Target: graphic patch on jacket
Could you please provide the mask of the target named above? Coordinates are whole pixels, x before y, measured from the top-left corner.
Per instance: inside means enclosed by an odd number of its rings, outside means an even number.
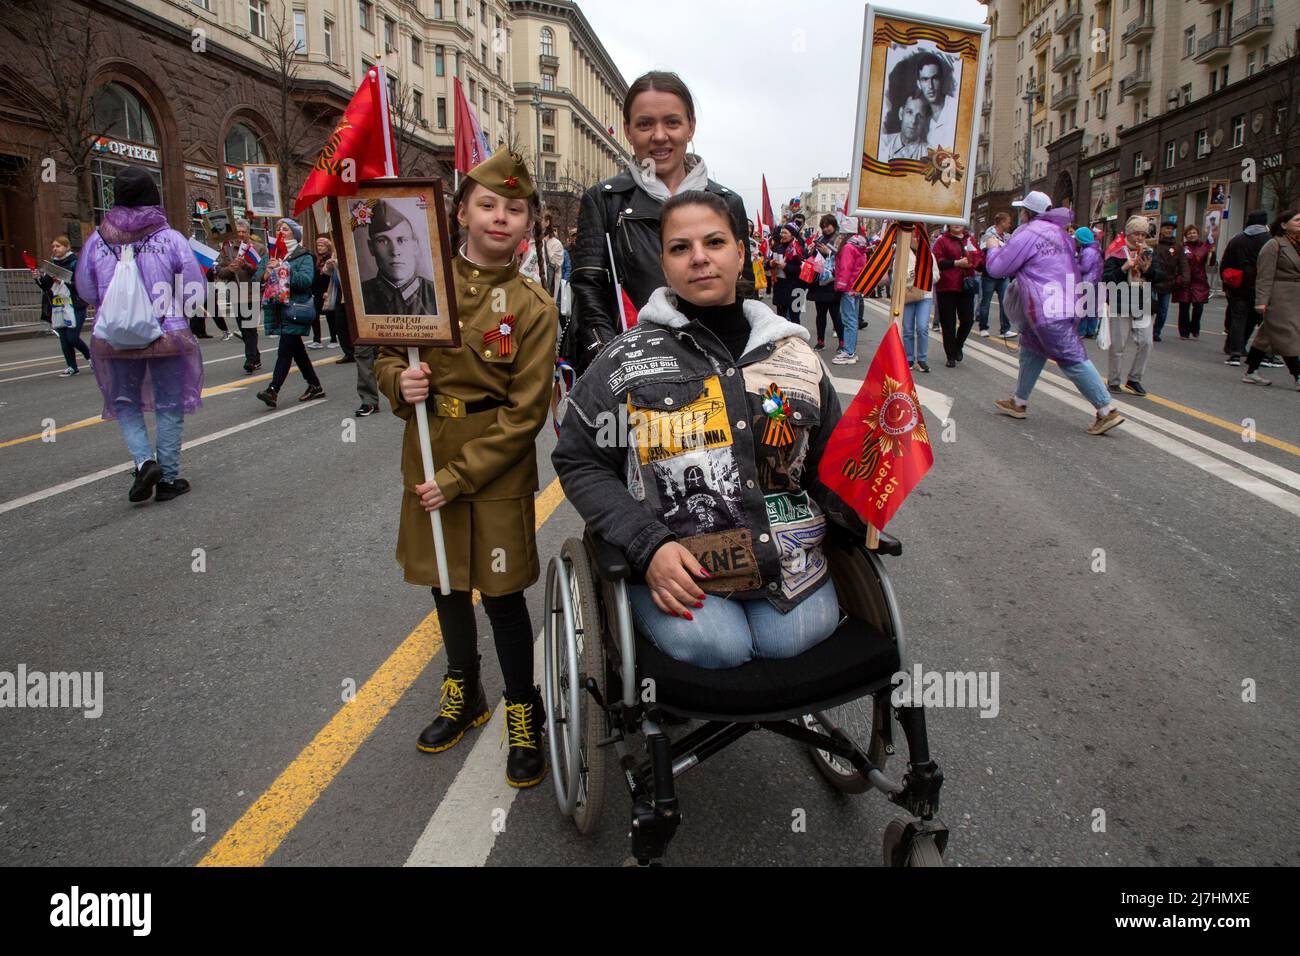
[[[743,371],[746,391],[761,396],[770,384],[776,384],[788,400],[802,401],[819,407],[820,386],[823,370],[820,360],[809,362],[801,352],[808,350],[808,346],[801,339],[792,336],[781,340],[768,357],[745,367]]]
[[[680,541],[711,576],[703,588],[708,592],[735,592],[756,590],[761,587],[761,576],[752,544],[751,531],[742,528],[715,533],[698,535]]]
[[[821,580],[826,563],[822,546],[825,536],[825,517],[807,494],[802,492],[765,495],[766,514],[778,552],[782,570],[781,587],[786,598],[792,599]]]
[[[704,449],[650,462],[649,467],[656,483],[662,508],[661,519],[667,527],[680,537],[744,527],[744,516],[741,498],[741,477],[730,446],[713,449]]]
[[[670,411],[636,407],[628,399],[629,419],[633,442],[636,446],[642,465],[698,449],[732,445],[731,429],[720,379],[715,375],[704,380],[704,390],[700,397],[678,410]]]

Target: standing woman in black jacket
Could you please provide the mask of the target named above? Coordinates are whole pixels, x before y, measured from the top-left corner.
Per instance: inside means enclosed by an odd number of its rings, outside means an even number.
[[[687,190],[704,190],[721,196],[735,221],[738,234],[743,234],[746,216],[741,196],[709,179],[706,165],[698,155],[686,152],[696,129],[695,105],[689,89],[675,73],[652,70],[633,81],[623,102],[624,131],[635,155],[625,171],[588,189],[581,201],[571,277],[573,305],[560,350],[580,375],[604,345],[622,332],[606,236],[612,244],[618,280],[635,309],[645,305],[653,291],[665,284],[661,266],[660,209],[671,196]],[[752,271],[748,250],[737,285],[741,298],[754,298]]]

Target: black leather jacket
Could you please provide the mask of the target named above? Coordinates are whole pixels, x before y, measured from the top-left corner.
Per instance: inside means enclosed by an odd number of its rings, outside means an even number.
[[[573,250],[571,280],[573,300],[572,316],[564,332],[560,352],[580,376],[604,346],[621,332],[605,235],[612,241],[620,284],[637,310],[643,307],[654,290],[666,284],[660,264],[661,245],[659,233],[661,201],[645,193],[627,170],[588,189],[581,201],[576,242]],[[741,196],[709,179],[706,189],[724,198],[742,237],[747,236],[746,214]],[[738,296],[756,299],[751,262],[746,241],[745,264],[738,280]]]

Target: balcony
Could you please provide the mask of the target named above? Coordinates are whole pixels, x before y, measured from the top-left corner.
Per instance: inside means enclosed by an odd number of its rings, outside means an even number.
[[[1080,52],[1078,46],[1071,46],[1056,52],[1053,58],[1053,71],[1059,73],[1072,69],[1080,64]]]
[[[977,162],[975,169],[975,175],[978,177],[989,177],[991,174],[991,165],[987,162]]]
[[[1228,31],[1222,29],[1212,32],[1198,41],[1197,46],[1197,52],[1194,58],[1196,63],[1213,63],[1228,57],[1231,52]]]
[[[1120,91],[1122,96],[1132,95],[1149,90],[1151,86],[1151,77],[1149,69],[1144,68],[1133,72],[1124,77],[1120,81]]]
[[[1260,8],[1246,16],[1237,18],[1233,23],[1231,33],[1231,42],[1235,43],[1264,38],[1272,32],[1274,16],[1271,4]]]
[[[1031,31],[1031,49],[1038,49],[1042,44],[1048,40],[1052,34],[1045,21]]]
[[[983,131],[979,133],[977,143],[979,147],[986,147],[989,143],[990,139],[988,131]]]
[[[539,54],[539,65],[542,70],[554,69],[558,68],[559,61],[557,56],[544,54]]]
[[[990,91],[986,91],[981,109],[982,116],[987,117],[991,115],[993,108],[992,99]]]
[[[1062,110],[1078,100],[1078,84],[1072,82],[1064,85],[1052,95],[1051,106],[1052,110]]]
[[[1123,40],[1125,44],[1134,44],[1148,39],[1154,34],[1154,15],[1149,9],[1126,26],[1123,32]]]
[[[1078,26],[1082,19],[1081,3],[1077,0],[1066,3],[1066,9],[1056,17],[1054,25],[1054,32],[1059,35]]]

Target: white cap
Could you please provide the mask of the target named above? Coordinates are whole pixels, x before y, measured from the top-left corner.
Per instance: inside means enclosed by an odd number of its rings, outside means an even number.
[[[1049,196],[1040,191],[1030,191],[1023,199],[1014,201],[1010,204],[1015,207],[1023,207],[1037,214],[1046,213],[1052,206],[1052,202]]]

